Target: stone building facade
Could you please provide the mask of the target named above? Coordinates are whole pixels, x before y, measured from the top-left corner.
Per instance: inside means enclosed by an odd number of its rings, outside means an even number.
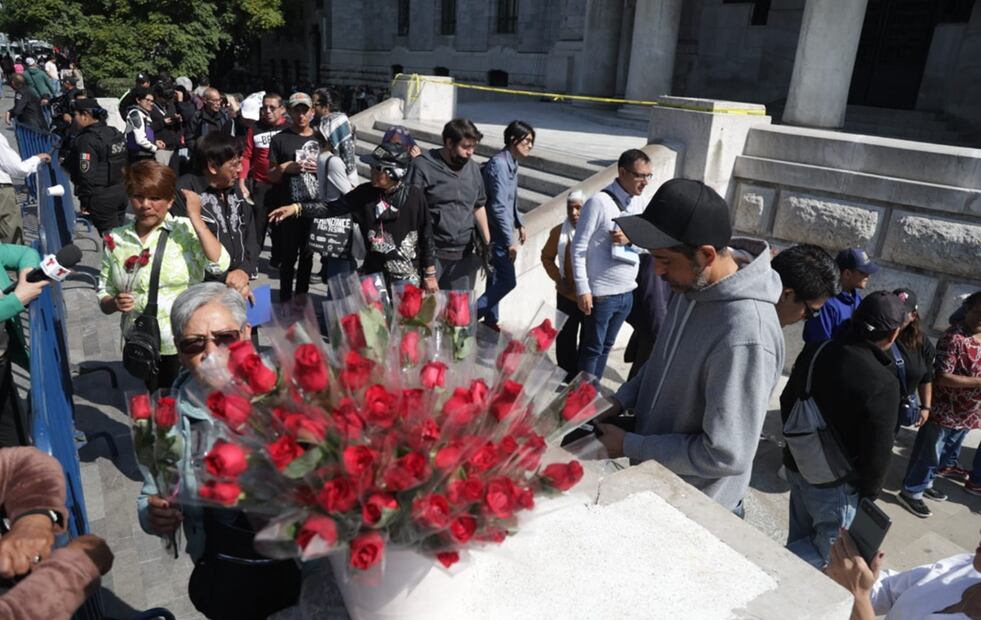
[[[286,27],[263,38],[255,63],[261,75],[289,84],[304,82],[383,86],[396,72],[449,75],[462,82],[536,88],[568,93],[652,100],[664,94],[762,103],[780,112],[786,101],[788,122],[809,126],[840,127],[845,103],[939,111],[976,127],[981,124],[981,10],[973,0],[658,0],[299,0],[288,4]],[[821,80],[795,83],[795,60],[810,49],[820,50]],[[800,106],[824,109],[823,115],[801,114]]]

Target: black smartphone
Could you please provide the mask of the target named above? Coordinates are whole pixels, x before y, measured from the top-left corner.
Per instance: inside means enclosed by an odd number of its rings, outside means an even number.
[[[871,565],[872,560],[878,552],[883,541],[891,525],[891,520],[870,498],[863,498],[860,503],[855,517],[847,531],[867,564]]]

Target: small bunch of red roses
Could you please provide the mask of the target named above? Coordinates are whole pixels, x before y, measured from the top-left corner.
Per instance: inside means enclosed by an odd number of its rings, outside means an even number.
[[[230,346],[226,357],[212,356],[219,388],[200,397],[225,430],[224,437],[209,450],[197,471],[199,500],[249,511],[263,503],[276,505],[277,513],[256,537],[257,549],[269,556],[311,558],[346,551],[350,569],[365,571],[381,564],[388,546],[413,549],[434,557],[447,568],[459,560],[461,551],[478,544],[502,543],[516,528],[518,513],[534,508],[536,496],[569,490],[584,474],[578,461],[543,463],[548,443],[602,412],[607,406],[585,374],[560,391],[563,373],[545,356],[557,334],[553,310],[541,310],[527,333],[511,341],[495,343],[488,367],[478,365],[471,292],[426,293],[410,284],[396,287],[392,300],[372,299],[379,289],[375,283],[343,287],[349,294],[331,304],[328,319],[342,324],[330,346],[323,343],[311,313],[290,313],[290,322],[266,329],[273,343],[273,356],[264,360],[246,339]]]
[[[106,233],[103,238],[105,251],[109,253],[110,271],[110,277],[119,292],[131,293],[138,280],[139,272],[149,264],[151,256],[149,249],[143,249],[140,253],[132,255],[124,259],[122,265],[118,264],[114,255],[117,245],[112,233]]]

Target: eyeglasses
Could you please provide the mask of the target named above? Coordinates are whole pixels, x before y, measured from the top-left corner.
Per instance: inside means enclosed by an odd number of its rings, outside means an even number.
[[[635,179],[640,180],[646,180],[650,181],[653,177],[653,173],[641,173],[629,170],[626,171]]]
[[[202,353],[207,348],[208,342],[214,342],[216,346],[220,347],[229,345],[239,341],[241,338],[241,330],[225,330],[213,332],[210,336],[198,336],[181,340],[178,344],[178,348],[184,355],[194,355]]]
[[[273,111],[280,109],[281,105],[265,105],[260,107],[260,109],[264,110]]]

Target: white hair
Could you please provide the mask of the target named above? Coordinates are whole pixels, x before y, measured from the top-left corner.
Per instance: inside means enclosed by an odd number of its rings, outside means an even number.
[[[573,203],[577,203],[581,205],[585,203],[586,198],[585,193],[581,190],[573,190],[567,197],[567,204]]]
[[[171,311],[171,326],[175,341],[180,341],[187,324],[196,311],[202,307],[211,303],[218,303],[229,311],[237,324],[244,326],[247,321],[247,312],[245,300],[241,294],[220,282],[205,282],[190,286],[177,297],[173,304]]]

